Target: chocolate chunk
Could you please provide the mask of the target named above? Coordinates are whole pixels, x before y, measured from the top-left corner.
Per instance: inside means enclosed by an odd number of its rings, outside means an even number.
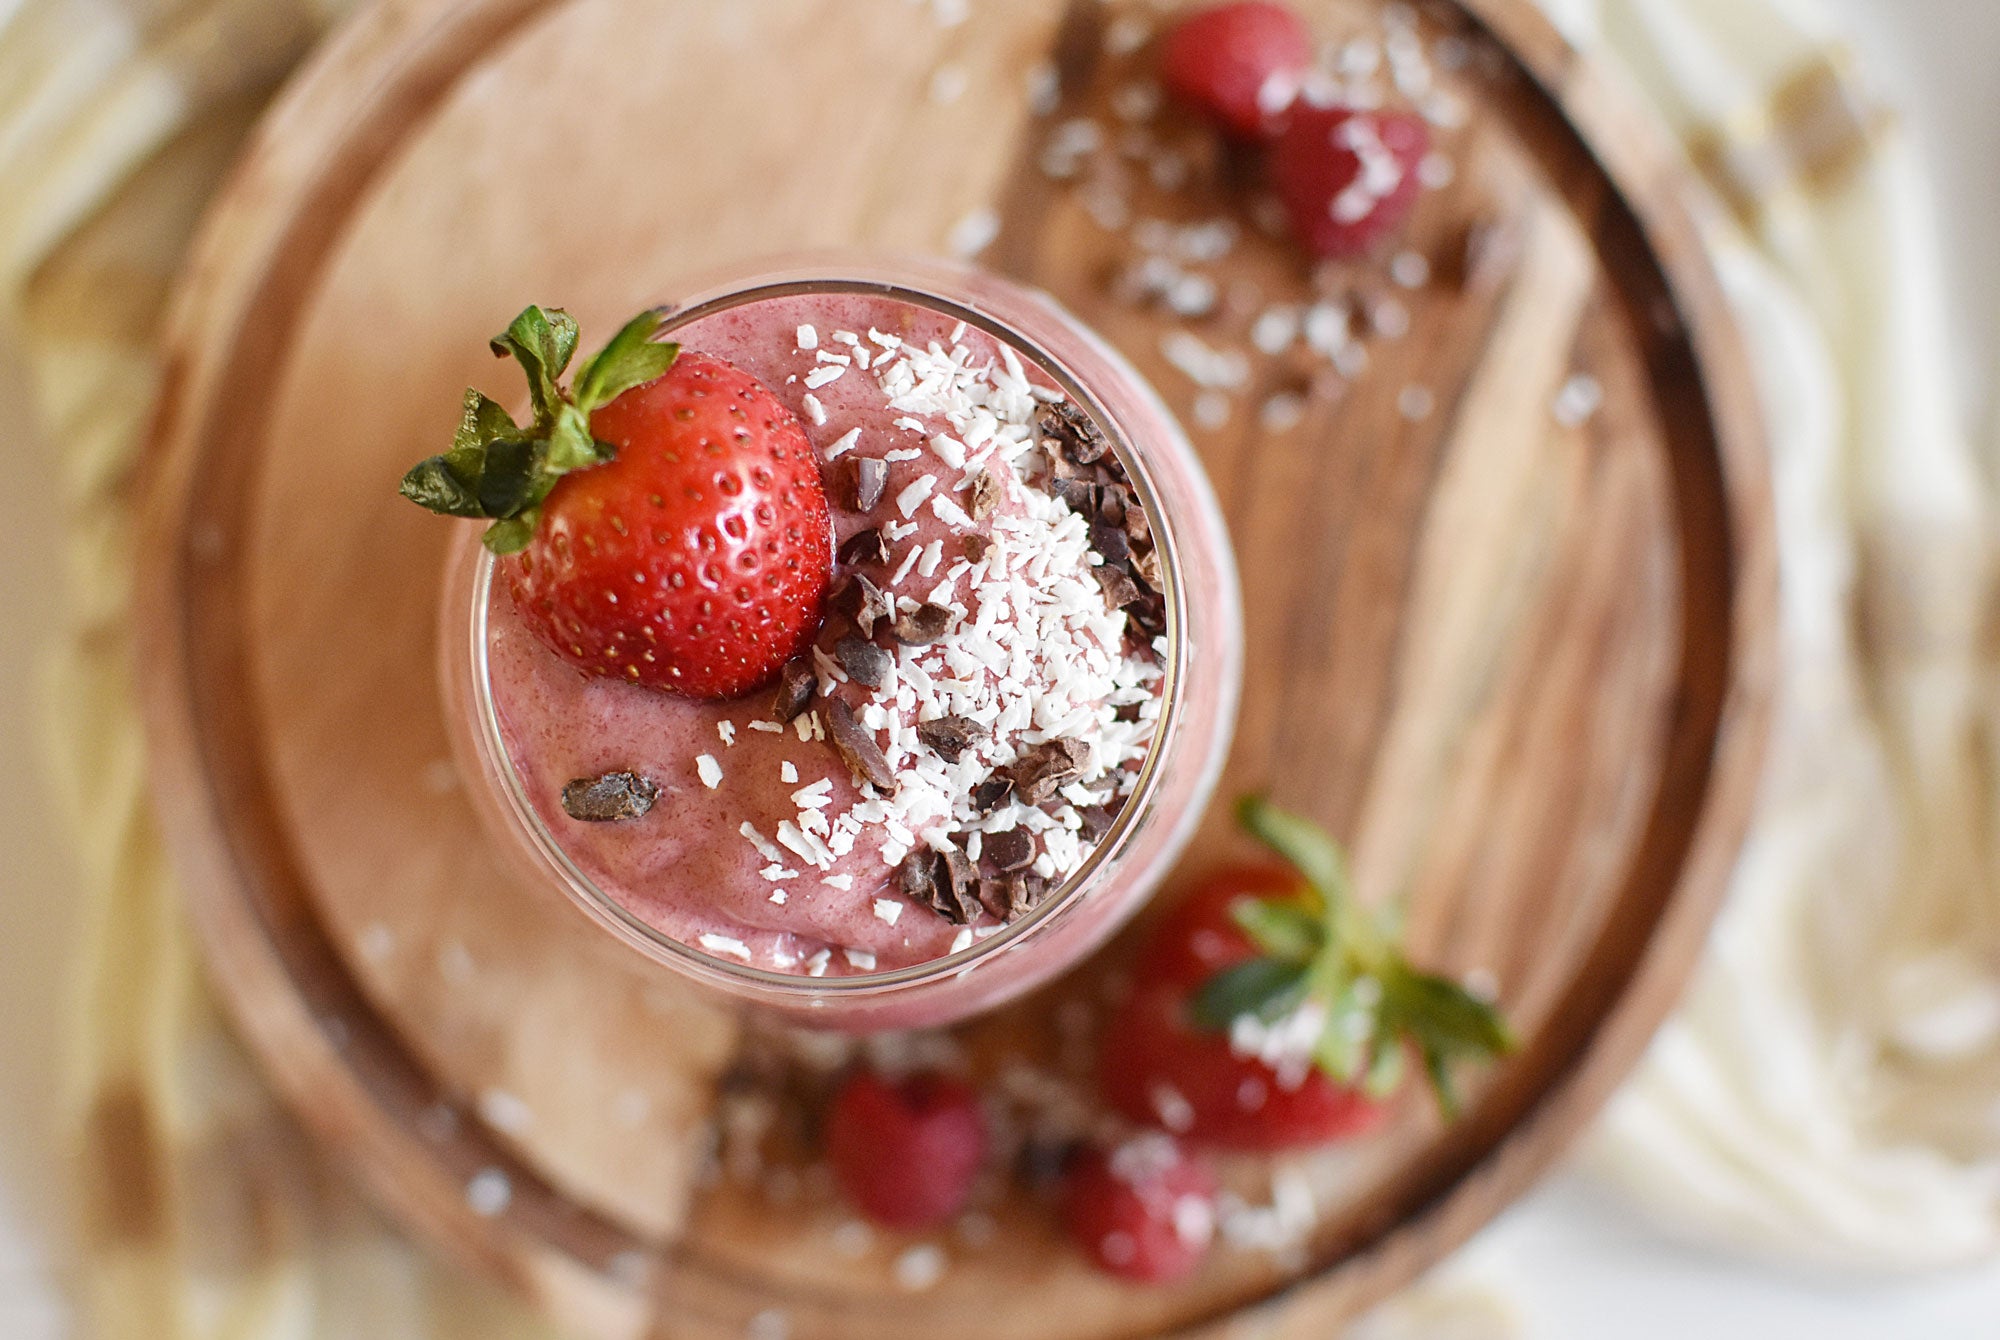
[[[917,723],[916,732],[919,740],[950,763],[957,763],[964,751],[981,732],[977,723],[963,716],[949,715]]]
[[[962,549],[967,560],[975,564],[983,561],[996,543],[988,536],[976,533],[970,533],[963,536]]]
[[[1052,442],[1045,445],[1044,457],[1048,474],[1052,480],[1079,480],[1095,483],[1100,480],[1102,471],[1098,467],[1079,465],[1061,451]]]
[[[989,472],[982,472],[974,481],[970,493],[968,513],[974,521],[983,521],[995,511],[1001,499],[1002,487],[999,480]]]
[[[836,660],[852,679],[870,689],[879,690],[886,683],[893,664],[893,658],[889,652],[871,642],[858,637],[845,637],[837,642],[834,651]]]
[[[886,563],[889,552],[887,540],[879,529],[869,529],[857,532],[842,544],[838,552],[839,563],[851,566]]]
[[[1080,808],[1076,811],[1081,822],[1080,834],[1087,840],[1094,842],[1099,840],[1109,831],[1116,816],[1114,811],[1107,806],[1097,805]]]
[[[1100,522],[1092,525],[1090,533],[1091,544],[1104,558],[1108,564],[1124,565],[1130,560],[1131,554],[1129,539],[1123,528]]]
[[[1097,521],[1108,525],[1125,526],[1128,510],[1128,491],[1121,485],[1113,483],[1101,484],[1095,516]]]
[[[1142,592],[1141,598],[1124,608],[1128,617],[1139,629],[1150,637],[1158,637],[1166,631],[1164,596],[1153,592]]]
[[[898,868],[898,887],[913,902],[929,907],[952,924],[965,925],[977,915],[979,908],[970,865],[963,853],[955,848],[943,854],[924,848],[908,854]]]
[[[972,919],[980,905],[978,874],[971,861],[960,848],[954,846],[947,849],[939,862],[939,893],[948,898],[956,916],[949,912],[943,914],[960,925]]]
[[[1036,855],[1036,845],[1032,835],[1026,829],[1016,828],[1005,831],[985,834],[982,838],[982,859],[990,860],[1000,872],[1009,873],[1024,869],[1031,865]]]
[[[1033,873],[1013,875],[1008,881],[1011,916],[1017,917],[1030,911],[1042,901],[1049,889],[1049,881]]]
[[[991,811],[1000,805],[1012,791],[1012,781],[996,773],[972,788],[971,799],[974,807],[983,812]]]
[[[938,854],[928,848],[921,848],[908,854],[898,868],[897,881],[900,891],[914,903],[929,907],[954,924],[965,924],[971,918],[952,895],[948,880],[944,878]]]
[[[561,791],[561,806],[570,817],[585,822],[616,822],[636,819],[646,814],[656,801],[660,789],[650,779],[628,771],[612,771],[596,777],[574,779]]]
[[[981,880],[979,886],[979,899],[985,910],[997,920],[1005,921],[1008,904],[1007,879],[1003,877],[990,877]]]
[[[1103,592],[1110,608],[1119,609],[1138,599],[1140,594],[1137,584],[1125,569],[1107,562],[1090,570]]]
[[[1085,1147],[1081,1139],[1032,1136],[1023,1142],[1015,1158],[1014,1174],[1026,1186],[1044,1191],[1057,1187],[1061,1183],[1070,1167],[1081,1155]]]
[[[1163,590],[1162,578],[1157,550],[1149,548],[1142,553],[1134,555],[1130,564],[1130,570],[1135,577],[1155,593]]]
[[[1038,427],[1044,436],[1056,440],[1065,455],[1078,464],[1092,464],[1105,455],[1107,446],[1104,436],[1095,423],[1072,402],[1066,400],[1045,406],[1038,417]]]
[[[1016,797],[1024,804],[1038,806],[1056,794],[1062,786],[1076,778],[1087,755],[1087,747],[1074,740],[1063,739],[1046,742],[1025,753],[1003,772],[1013,784]]]
[[[795,658],[786,664],[781,674],[772,710],[774,720],[782,724],[790,722],[806,709],[817,687],[817,676],[810,653]]]
[[[844,698],[831,698],[828,707],[828,729],[834,744],[853,773],[862,780],[884,791],[892,789],[895,778],[873,732],[864,727],[856,718],[852,708]]]
[[[833,608],[853,621],[864,638],[872,637],[877,621],[893,617],[893,605],[888,595],[865,575],[853,573],[846,584],[835,595]]]
[[[872,511],[880,502],[886,488],[888,473],[887,463],[881,459],[865,457],[849,457],[841,474],[841,505],[851,512],[866,513]]]
[[[1132,551],[1136,554],[1142,551],[1150,552],[1153,545],[1150,522],[1144,509],[1135,504],[1126,507],[1118,522],[1124,529]]]
[[[1064,501],[1071,511],[1086,517],[1093,515],[1097,507],[1098,487],[1094,482],[1081,478],[1057,478],[1052,483],[1051,492]]]
[[[897,618],[893,626],[893,632],[898,641],[906,645],[927,645],[935,642],[945,634],[953,616],[949,608],[932,603],[927,603]]]
[[[1011,922],[1034,908],[1046,894],[1047,882],[1033,873],[1013,873],[996,878],[981,880],[979,888],[980,903],[995,919]]]

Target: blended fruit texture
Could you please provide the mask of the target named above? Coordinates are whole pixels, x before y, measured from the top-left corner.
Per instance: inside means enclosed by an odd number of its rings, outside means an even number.
[[[965,949],[1054,891],[1083,864],[1132,789],[1161,707],[1162,598],[1147,520],[1094,427],[1013,350],[944,314],[878,294],[817,293],[755,300],[678,327],[672,338],[757,376],[798,414],[823,461],[839,555],[825,628],[779,688],[734,701],[707,703],[578,672],[539,642],[496,581],[489,623],[489,676],[502,739],[530,803],[577,868],[614,900],[660,932],[726,961],[814,976],[889,971]],[[644,813],[610,822],[579,819],[574,782],[631,773],[657,791]]]

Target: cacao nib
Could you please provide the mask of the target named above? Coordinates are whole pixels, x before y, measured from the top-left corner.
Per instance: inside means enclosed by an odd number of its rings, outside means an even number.
[[[659,787],[649,779],[629,771],[610,771],[595,777],[574,779],[562,788],[560,800],[564,810],[571,818],[586,822],[617,822],[633,820],[643,816],[651,809],[659,794]]]
[[[828,729],[833,742],[853,773],[879,790],[888,791],[896,779],[872,732],[860,724],[847,700],[838,697],[828,700]]]
[[[808,654],[795,658],[786,664],[781,673],[772,710],[774,720],[782,724],[791,722],[805,710],[817,688],[817,678],[812,657]]]

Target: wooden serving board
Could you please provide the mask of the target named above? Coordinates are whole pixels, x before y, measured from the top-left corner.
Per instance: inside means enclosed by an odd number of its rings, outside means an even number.
[[[157,426],[143,597],[144,671],[159,802],[218,986],[298,1114],[412,1227],[590,1335],[1089,1336],[1223,1330],[1251,1315],[1273,1335],[1321,1335],[1458,1244],[1548,1166],[1637,1058],[1697,956],[1750,808],[1768,682],[1773,571],[1767,488],[1743,357],[1682,202],[1678,163],[1524,0],[1425,10],[1424,42],[1459,32],[1469,60],[1436,76],[1465,122],[1439,131],[1441,167],[1397,253],[1321,273],[1253,224],[1238,171],[1173,111],[1147,112],[1143,38],[1172,6],[1053,0],[386,0],[349,23],[284,94],[210,218],[181,291]],[[992,1243],[948,1241],[941,1279],[913,1279],[905,1240],[860,1243],[828,1197],[781,1202],[764,1183],[694,1184],[719,1079],[742,1044],[738,1017],[611,947],[552,893],[518,886],[484,844],[449,763],[431,652],[445,527],[395,499],[398,473],[450,435],[461,386],[497,384],[483,341],[527,300],[564,304],[599,331],[720,265],[812,246],[934,253],[998,221],[981,263],[1048,289],[1134,359],[1190,423],[1234,529],[1247,599],[1249,683],[1224,793],[1265,786],[1349,840],[1363,888],[1406,897],[1420,957],[1492,979],[1525,1041],[1448,1131],[1411,1103],[1386,1136],[1294,1169],[1321,1185],[1318,1227],[1285,1258],[1231,1250],[1183,1287],[1133,1290],[1089,1273],[1030,1197],[1000,1199]],[[1367,366],[1251,354],[1240,383],[1202,398],[1162,343],[1176,331],[1249,354],[1248,322],[1270,304],[1311,301],[1315,282],[1358,309]],[[1239,221],[1229,253],[1187,265],[1218,281],[1220,312],[1190,316],[1134,300],[1127,280],[1143,225],[1116,218],[1108,194],[1134,219]],[[1046,1051],[1118,962],[1117,950],[1066,987],[962,1031],[976,1067]],[[1301,6],[1330,41],[1381,29],[1380,0],[1311,0]],[[1116,140],[1073,177],[1060,143],[1082,117]],[[1194,845],[1191,870],[1229,857],[1236,841],[1218,813]]]

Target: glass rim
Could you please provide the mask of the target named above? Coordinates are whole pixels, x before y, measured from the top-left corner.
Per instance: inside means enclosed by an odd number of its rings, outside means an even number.
[[[487,631],[498,557],[481,547],[473,577],[469,631],[476,746],[490,774],[500,778],[508,815],[579,906],[622,940],[654,958],[665,956],[697,977],[761,989],[819,1007],[826,998],[880,995],[965,973],[1023,944],[1090,895],[1094,880],[1132,841],[1160,784],[1165,743],[1176,733],[1189,654],[1175,527],[1163,513],[1148,463],[1113,415],[1054,354],[1007,319],[935,290],[959,277],[976,276],[977,283],[998,283],[1075,334],[1093,354],[1107,359],[1157,404],[1158,396],[1123,357],[1045,294],[988,272],[936,261],[903,261],[877,268],[846,258],[820,265],[759,266],[739,279],[712,279],[685,302],[670,304],[663,334],[705,317],[763,300],[814,293],[860,293],[905,301],[949,317],[1011,346],[1084,410],[1105,434],[1148,515],[1161,564],[1166,627],[1160,713],[1136,783],[1106,833],[1080,868],[1028,913],[956,951],[894,969],[818,977],[764,968],[710,954],[652,926],[623,905],[578,866],[531,803],[502,735],[490,672]],[[1178,423],[1162,404],[1160,419],[1178,430]]]

